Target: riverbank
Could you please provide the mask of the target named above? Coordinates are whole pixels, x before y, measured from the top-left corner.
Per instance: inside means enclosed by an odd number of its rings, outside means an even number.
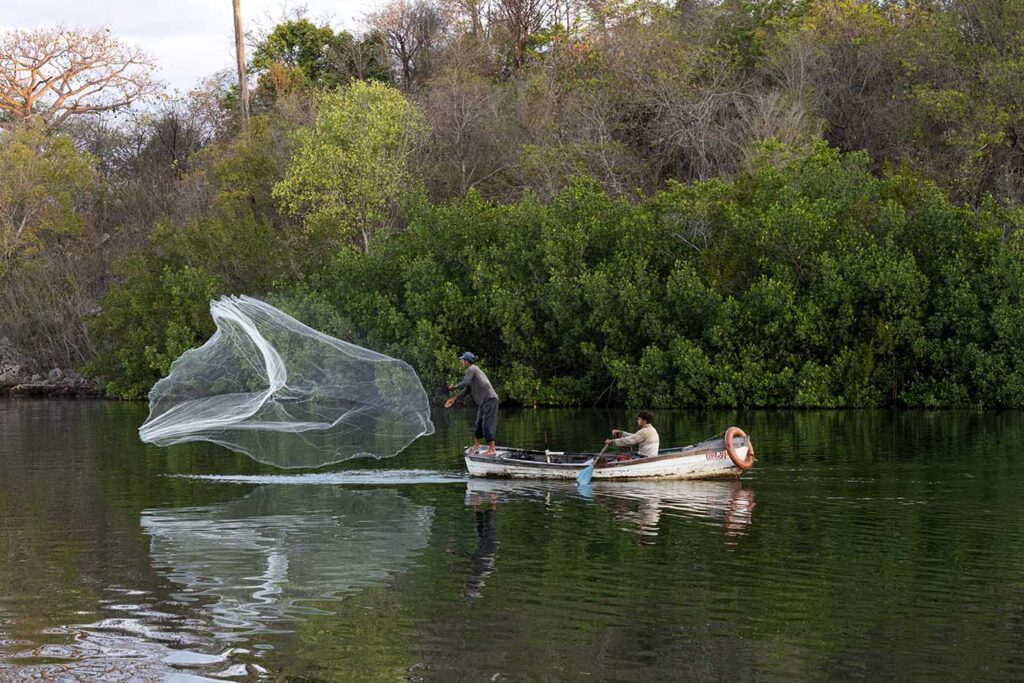
[[[35,371],[30,363],[20,355],[7,339],[0,339],[0,396],[56,398],[96,398],[100,396],[99,389],[95,382],[83,377],[74,371],[57,368],[50,369],[45,375]]]

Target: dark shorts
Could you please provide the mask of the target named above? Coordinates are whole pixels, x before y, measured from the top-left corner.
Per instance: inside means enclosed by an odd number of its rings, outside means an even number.
[[[496,437],[496,432],[498,401],[495,397],[485,400],[478,408],[475,425],[474,437],[487,442],[494,441]]]

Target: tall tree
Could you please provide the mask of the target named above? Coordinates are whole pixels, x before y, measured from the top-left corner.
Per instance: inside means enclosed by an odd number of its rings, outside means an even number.
[[[303,16],[277,24],[267,35],[256,41],[251,67],[258,76],[258,101],[282,103],[280,97],[290,92],[307,101],[309,88],[324,89],[346,84],[352,79],[390,82],[391,74],[386,46],[380,34],[372,31],[358,39],[345,31],[335,32],[329,25],[317,25]]]
[[[274,187],[273,193],[290,213],[303,216],[307,230],[328,244],[352,244],[365,253],[375,232],[389,225],[398,197],[410,187],[409,157],[423,125],[421,112],[397,90],[383,83],[355,81],[351,86],[324,96],[319,103],[315,126],[299,132],[297,148],[283,180]]]
[[[342,41],[332,49],[330,57],[333,64],[339,72],[358,80],[375,80],[385,82],[391,82],[393,77],[387,52],[387,46],[382,36],[373,30],[360,37]]]
[[[511,127],[499,117],[500,90],[495,83],[466,69],[455,66],[444,70],[431,83],[431,87],[420,98],[431,132],[420,153],[426,169],[423,175],[428,181],[428,187],[439,197],[463,196],[472,188],[502,172],[516,157],[511,151],[518,141],[502,135],[503,130]]]
[[[0,143],[0,280],[14,260],[42,249],[44,236],[73,232],[81,229],[84,223],[82,205],[87,192],[94,180],[93,160],[89,155],[77,152],[70,137],[60,135],[47,137],[39,125],[18,126],[9,137]]]
[[[340,73],[332,59],[332,53],[351,41],[351,36],[344,32],[336,34],[329,25],[318,26],[307,18],[299,18],[278,23],[270,33],[256,43],[251,62],[252,69],[261,73],[269,69],[272,64],[277,63],[299,69],[310,83],[320,86],[337,85],[340,81]]]
[[[430,75],[434,54],[445,32],[445,22],[440,7],[426,0],[394,0],[369,18],[371,26],[383,39],[398,67],[401,77],[401,84],[405,90],[412,90],[416,82],[424,80]]]
[[[517,70],[526,62],[527,49],[533,36],[544,28],[551,20],[555,5],[552,0],[496,0],[496,13],[507,34],[510,52],[510,66]]]
[[[73,116],[116,110],[156,91],[156,85],[152,79],[153,60],[139,48],[123,44],[111,36],[107,29],[85,32],[59,27],[27,31],[15,30],[0,34],[0,110],[7,113],[11,121],[21,122],[37,116],[49,128],[56,128]]]

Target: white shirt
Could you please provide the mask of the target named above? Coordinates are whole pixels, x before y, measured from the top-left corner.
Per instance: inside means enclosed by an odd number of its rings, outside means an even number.
[[[638,454],[643,457],[650,457],[658,455],[660,443],[660,437],[655,429],[652,425],[648,424],[642,427],[635,433],[622,432],[622,437],[612,440],[612,445],[617,446],[630,446],[639,444]]]

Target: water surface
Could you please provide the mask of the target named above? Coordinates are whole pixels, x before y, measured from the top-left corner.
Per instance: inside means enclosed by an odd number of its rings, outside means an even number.
[[[438,431],[393,459],[357,461],[316,471],[276,470],[207,444],[160,449],[139,443],[135,431],[146,415],[141,403],[0,401],[0,680],[134,680],[566,680],[1019,679],[1024,673],[1024,524],[1020,499],[1022,469],[1017,447],[1024,425],[1021,413],[929,412],[677,412],[655,417],[664,445],[684,445],[740,425],[752,435],[761,461],[741,482],[597,483],[582,493],[569,483],[469,481],[459,458],[473,419],[466,410],[436,415]],[[623,411],[526,410],[502,414],[499,441],[529,447],[596,450],[608,429],[632,422]]]

